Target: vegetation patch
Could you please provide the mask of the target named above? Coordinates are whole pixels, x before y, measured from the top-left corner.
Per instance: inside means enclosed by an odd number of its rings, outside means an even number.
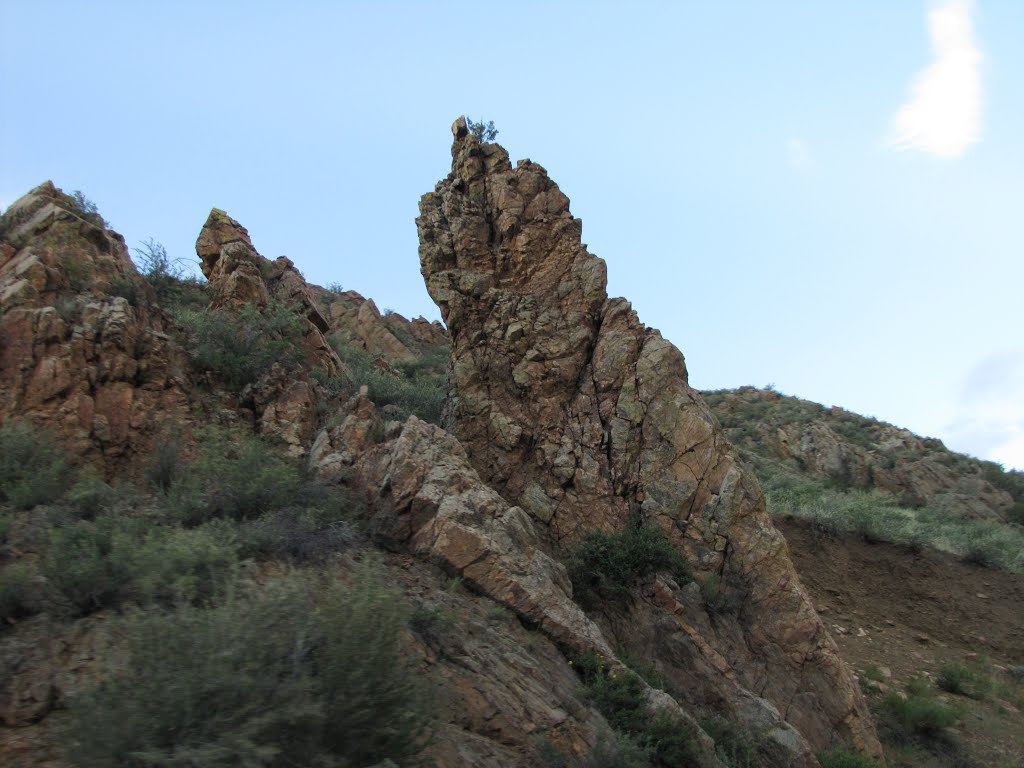
[[[770,514],[775,518],[791,516],[809,522],[825,534],[855,534],[870,542],[889,542],[919,548],[924,546],[953,554],[976,564],[1024,574],[1024,528],[988,520],[969,519],[944,510],[926,506],[912,509],[898,505],[892,497],[877,491],[834,489],[814,480],[800,478],[762,464],[758,470]]]
[[[658,768],[699,764],[700,752],[694,728],[664,712],[651,713],[645,700],[643,683],[637,675],[628,671],[620,675],[608,669],[603,657],[591,653],[575,660],[572,666],[583,682],[594,704],[617,734],[635,744],[646,756],[647,764]]]
[[[351,374],[351,383],[340,381],[330,381],[321,376],[321,381],[329,390],[333,387],[338,394],[352,395],[363,385],[367,386],[369,398],[378,406],[395,406],[401,419],[414,415],[430,423],[439,424],[446,394],[444,374],[447,364],[447,348],[442,346],[429,351],[417,361],[400,365],[396,367],[378,365],[378,358],[365,350],[340,344],[335,340],[332,344]]]
[[[58,449],[51,435],[25,422],[9,420],[0,427],[0,501],[8,504],[17,509],[30,509],[38,505],[51,503],[57,500],[66,489],[69,470],[63,452]]]
[[[66,754],[79,766],[281,766],[308,765],[363,766],[390,760],[403,765],[415,764],[429,725],[426,693],[401,643],[407,611],[400,594],[385,585],[378,570],[368,563],[357,566],[351,582],[332,581],[323,586],[293,574],[258,585],[242,585],[215,607],[176,606],[172,611],[133,615],[124,623],[124,655],[109,660],[101,685],[71,700]]]
[[[566,564],[573,584],[575,599],[587,608],[602,600],[623,600],[627,598],[636,579],[658,572],[668,572],[680,585],[692,582],[692,574],[686,560],[673,546],[661,530],[651,525],[634,524],[617,534],[591,533],[569,554]]]
[[[866,756],[856,752],[852,752],[842,747],[837,747],[818,753],[817,758],[822,768],[877,768],[878,763]]]
[[[193,362],[199,370],[209,372],[233,389],[239,390],[267,374],[275,363],[289,369],[296,367],[302,360],[302,341],[308,324],[303,318],[282,303],[273,302],[263,309],[249,304],[239,311],[182,309],[174,315],[189,335],[189,348]]]

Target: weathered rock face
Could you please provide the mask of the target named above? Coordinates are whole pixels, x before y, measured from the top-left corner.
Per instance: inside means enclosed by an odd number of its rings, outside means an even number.
[[[253,407],[260,433],[281,438],[295,454],[303,453],[312,441],[317,427],[317,406],[321,393],[308,375],[308,369],[317,368],[331,376],[343,374],[345,369],[323,334],[330,327],[314,299],[313,291],[289,259],[281,256],[273,262],[261,256],[253,246],[246,229],[224,212],[215,208],[211,212],[197,240],[196,249],[212,294],[211,309],[236,312],[252,307],[265,312],[273,301],[305,318],[306,326],[302,338],[306,369],[298,373],[275,366],[269,374],[245,389],[243,400]]]
[[[934,505],[967,517],[1003,519],[1014,501],[1010,494],[992,486],[985,478],[979,461],[947,450],[940,440],[918,437],[911,432],[837,408],[830,408],[768,390],[745,387],[736,390],[708,393],[709,402],[734,443],[760,455],[788,462],[793,468],[817,478],[863,489],[875,488],[889,493],[908,506]]]
[[[110,475],[134,456],[148,454],[150,444],[165,422],[185,420],[191,383],[187,355],[168,335],[166,321],[155,305],[152,290],[138,274],[129,257],[122,236],[105,228],[99,216],[83,212],[73,199],[46,182],[15,202],[0,220],[0,395],[0,421],[13,417],[27,419],[55,433],[71,455],[96,462]]]
[[[647,621],[619,633],[611,623],[604,628],[626,647],[676,645],[675,655],[658,659],[671,670],[700,659],[711,669],[694,704],[717,698],[740,717],[749,699],[764,700],[819,750],[837,736],[872,755],[881,751],[860,693],[798,581],[783,540],[770,523],[756,479],[743,471],[700,395],[688,386],[684,357],[655,330],[644,328],[626,301],[605,296],[605,264],[580,243],[581,222],[570,215],[568,200],[539,165],[521,160],[514,169],[501,146],[477,142],[461,119],[454,125],[453,172],[420,202],[420,265],[430,293],[441,310],[452,340],[452,395],[447,420],[476,470],[503,498],[527,511],[555,548],[576,542],[588,529],[620,530],[638,519],[661,527],[694,565],[700,578],[720,578],[724,595],[739,608],[705,621],[675,609],[686,604],[685,595],[662,595]],[[658,617],[678,617],[668,625]]]
[[[412,362],[427,348],[448,344],[447,334],[441,324],[418,318],[411,321],[392,311],[382,315],[373,300],[365,298],[355,291],[330,291],[323,289],[315,289],[330,328],[329,334],[343,345],[363,349],[392,363]]]

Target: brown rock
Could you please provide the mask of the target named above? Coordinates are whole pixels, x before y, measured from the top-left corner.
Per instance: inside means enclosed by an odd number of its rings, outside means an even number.
[[[57,437],[72,457],[94,461],[110,476],[138,456],[145,456],[165,421],[188,419],[187,398],[192,386],[186,353],[168,336],[169,323],[156,306],[154,293],[132,265],[122,237],[104,228],[98,216],[82,214],[75,202],[47,181],[14,203],[1,218],[3,262],[0,271],[0,338],[0,420],[17,417],[43,426]]]
[[[861,694],[809,602],[787,555],[785,543],[769,521],[757,481],[741,469],[700,395],[689,387],[683,356],[655,330],[644,328],[626,301],[605,296],[605,262],[590,255],[580,241],[581,222],[570,215],[568,200],[539,165],[522,160],[513,169],[503,148],[462,135],[456,123],[452,173],[420,201],[420,264],[430,293],[439,306],[452,340],[450,425],[480,476],[504,497],[533,515],[539,536],[561,547],[578,540],[589,530],[620,530],[638,517],[662,528],[700,572],[718,574],[728,598],[742,603],[742,618],[725,616],[701,629],[702,641],[730,663],[741,688],[756,691],[818,750],[837,736],[873,756],[881,751]],[[653,621],[615,639],[626,645],[649,643],[659,622]],[[745,699],[732,684],[709,681],[737,713]],[[495,532],[526,525],[517,514],[489,518]],[[706,656],[685,631],[677,642],[691,644],[690,656]],[[452,533],[445,548],[467,548],[464,536]],[[467,549],[464,556],[484,558],[483,550]]]

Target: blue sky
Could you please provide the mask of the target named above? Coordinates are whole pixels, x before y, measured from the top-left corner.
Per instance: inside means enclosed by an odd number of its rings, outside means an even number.
[[[1016,0],[607,3],[249,2],[65,2],[0,0],[0,204],[5,206],[44,179],[85,192],[132,245],[152,236],[174,256],[194,259],[194,241],[211,206],[222,207],[246,226],[265,256],[289,255],[312,282],[340,283],[408,316],[438,317],[419,276],[415,225],[418,199],[449,171],[450,123],[461,114],[494,120],[513,159],[528,157],[545,166],[571,200],[591,251],[608,261],[609,293],[629,297],[642,318],[684,350],[693,386],[706,389],[754,384],[875,416],[980,456],[1024,468],[1024,193],[1024,4]]]

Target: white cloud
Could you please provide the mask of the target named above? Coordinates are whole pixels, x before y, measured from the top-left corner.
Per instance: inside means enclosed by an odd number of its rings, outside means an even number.
[[[912,84],[910,98],[899,110],[894,119],[894,131],[888,145],[897,149],[916,149],[944,157],[957,157],[979,139],[981,120],[981,53],[974,43],[970,0],[948,0],[928,12],[928,24],[934,60],[930,66],[916,76]]]
[[[787,158],[791,166],[795,168],[805,168],[810,166],[812,162],[811,155],[809,149],[803,141],[799,139],[793,138],[787,142],[786,149]]]
[[[956,422],[950,426],[951,437],[956,444],[974,455],[999,462],[1010,468],[1024,469],[1024,348],[1003,351],[988,357],[974,367],[964,382]]]

